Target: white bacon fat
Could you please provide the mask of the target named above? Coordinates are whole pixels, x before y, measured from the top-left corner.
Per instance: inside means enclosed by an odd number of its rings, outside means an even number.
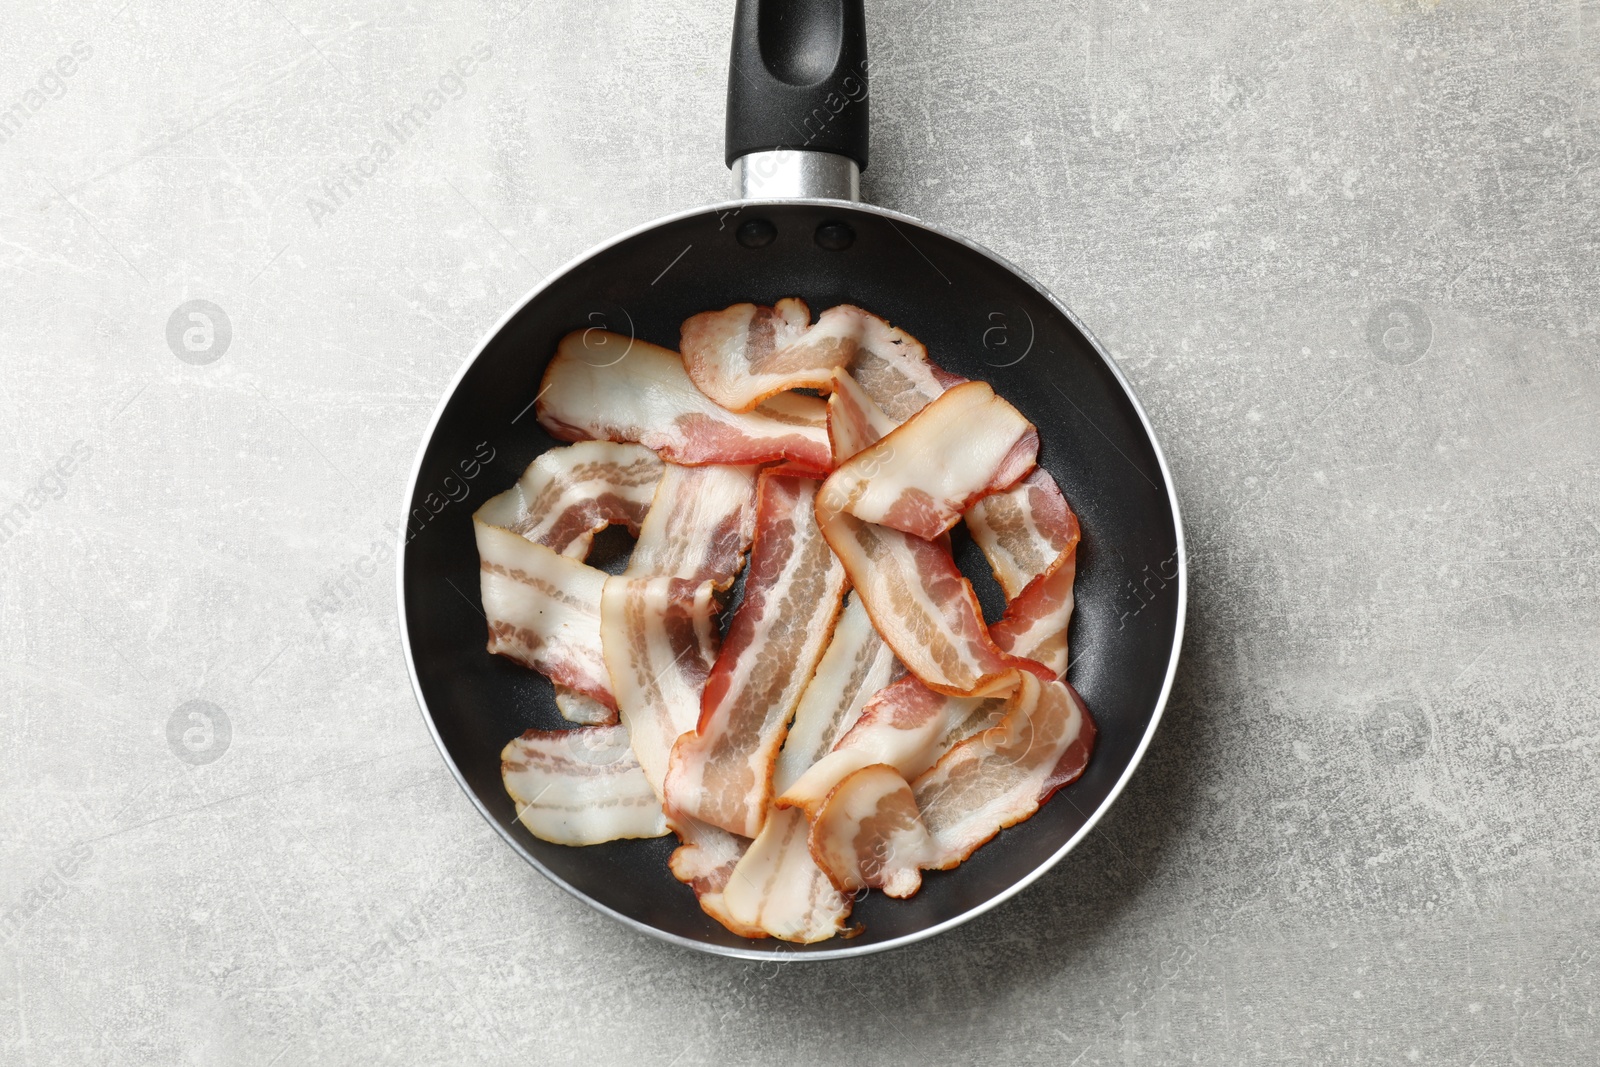
[[[821,474],[829,470],[830,458],[825,426],[825,403],[819,398],[787,393],[745,414],[728,411],[695,387],[677,354],[643,341],[596,330],[579,330],[564,336],[546,370],[536,405],[539,421],[555,438],[571,441],[592,439],[637,442],[655,451],[661,458],[685,465],[722,464],[738,465],[788,460]]]

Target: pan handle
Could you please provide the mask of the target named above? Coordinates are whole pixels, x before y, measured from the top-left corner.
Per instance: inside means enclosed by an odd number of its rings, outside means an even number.
[[[868,163],[868,93],[864,0],[738,0],[735,14],[727,99],[726,162],[734,172],[736,194],[743,198],[812,197],[859,200],[859,174]]]

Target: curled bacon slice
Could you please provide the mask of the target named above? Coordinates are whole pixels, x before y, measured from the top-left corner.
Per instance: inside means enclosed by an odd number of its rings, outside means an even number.
[[[821,490],[826,507],[930,540],[953,526],[975,500],[1013,484],[1035,466],[1039,438],[1035,427],[986,383],[971,380],[952,387],[883,438],[855,453],[829,476]]]
[[[475,519],[475,531],[480,559],[480,592],[489,632],[488,649],[548,675],[553,681],[594,699],[608,708],[615,706],[600,640],[600,595],[607,577],[605,573],[511,532]]]
[[[490,499],[476,513],[482,522],[505,529],[571,557],[582,559],[588,554],[594,534],[613,524],[625,525],[637,536],[662,474],[662,463],[651,450],[638,445],[603,441],[588,441],[548,450],[530,464],[512,488]]]
[[[681,346],[688,376],[708,395],[730,411],[748,411],[767,398],[784,391],[805,388],[827,389],[834,369],[852,367],[864,388],[894,417],[903,420],[938,394],[944,388],[936,368],[928,362],[926,350],[916,339],[857,306],[841,305],[827,309],[812,326],[808,306],[799,299],[787,298],[768,308],[746,303],[693,316],[682,325]]]
[[[600,599],[600,630],[604,661],[609,670],[621,721],[631,740],[633,751],[658,797],[665,797],[664,782],[673,745],[684,732],[694,729],[699,711],[701,694],[715,654],[717,633],[712,583],[665,577],[643,578],[611,577],[605,581]]]
[[[656,451],[661,458],[685,465],[750,464],[789,459],[821,474],[830,469],[823,400],[799,394],[784,394],[748,413],[736,413],[723,408],[693,385],[678,354],[648,343],[597,330],[579,330],[564,336],[546,369],[536,406],[539,420],[555,438],[572,441],[592,439],[636,441]]]
[[[673,751],[666,792],[669,813],[682,813],[750,838],[760,831],[770,797],[773,766],[788,723],[829,639],[845,592],[845,576],[814,521],[815,481],[770,474],[762,475],[758,489],[757,526],[743,598],[705,687],[696,731],[679,739]]]
[[[668,463],[656,489],[653,503],[644,519],[626,573],[630,576],[666,575],[697,581],[711,581],[718,590],[728,589],[737,577],[754,534],[757,467],[714,465],[691,467]]]
[[[659,800],[632,753],[626,731],[619,726],[602,726],[571,730],[545,731],[531,730],[509,743],[501,753],[503,782],[517,809],[517,817],[534,835],[544,840],[565,845],[590,845],[623,838],[649,838],[663,836],[668,830]]]
[[[857,769],[838,783],[812,827],[808,841],[818,866],[830,875],[839,891],[852,892],[869,887],[881,889],[887,896],[903,898],[916,894],[921,885],[920,869],[935,856],[934,845],[921,819],[912,790],[898,770],[880,763]]]
[[[957,744],[930,769],[912,782],[913,794],[934,847],[926,867],[945,869],[958,865],[1002,829],[1028,818],[1058,789],[1079,777],[1088,763],[1097,731],[1079,695],[1066,683],[1054,680],[1043,684],[1025,674],[1022,695],[998,724]]]
[[[818,495],[818,523],[881,635],[908,669],[932,689],[954,695],[982,695],[1016,667],[1054,677],[1047,667],[1003,652],[991,638],[973,589],[952,560],[948,546],[864,521],[826,507],[825,495]]]
[[[725,908],[742,927],[793,942],[810,943],[836,935],[843,927],[853,900],[839,892],[811,855],[807,817],[800,809],[770,809],[762,828],[736,866],[724,892]],[[783,791],[853,725],[867,699],[889,681],[896,665],[893,655],[877,635],[858,598],[847,599],[828,646],[802,696],[773,773],[773,791]]]
[[[1050,474],[1038,468],[1014,488],[979,500],[964,517],[975,542],[980,546],[1009,601],[1004,617],[989,629],[993,640],[1003,651],[1043,663],[1061,677],[1068,667],[1067,631],[1074,605],[1076,549],[1080,538],[1079,523]]]

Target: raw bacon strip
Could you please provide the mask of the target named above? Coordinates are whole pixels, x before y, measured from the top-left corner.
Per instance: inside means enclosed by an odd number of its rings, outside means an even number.
[[[851,457],[878,441],[899,425],[887,416],[850,374],[841,369],[834,372],[827,410],[827,425],[834,468],[841,466]]]
[[[789,941],[808,943],[832,937],[842,929],[853,900],[839,892],[810,855],[809,826],[804,813],[796,809],[769,810],[761,830],[734,869],[723,896],[726,909],[740,926]],[[773,772],[774,792],[784,790],[817,758],[828,751],[859,715],[864,702],[888,681],[897,664],[855,597],[846,602],[827,649],[804,692]]]
[[[771,308],[743,302],[718,311],[701,312],[684,321],[681,330],[681,349],[687,373],[700,389],[730,411],[748,411],[767,397],[785,390],[826,385],[828,373],[848,355],[837,344],[798,343],[810,332],[810,312],[804,301],[787,297]]]
[[[501,754],[503,782],[516,807],[519,820],[539,839],[566,845],[590,845],[623,838],[654,838],[668,833],[660,802],[629,747],[627,732],[618,725],[572,730],[546,731],[530,730],[507,745]]]
[[[649,450],[638,445],[588,441],[546,451],[530,464],[514,487],[488,500],[476,513],[482,522],[505,529],[578,560],[587,556],[594,534],[613,524],[625,525],[637,536],[662,474],[662,462]]]
[[[839,741],[793,782],[786,784],[776,802],[781,807],[801,807],[812,820],[819,818],[825,802],[836,786],[853,773],[874,764],[888,765],[909,780],[927,770],[957,738],[951,736],[974,723],[992,723],[1010,704],[1020,685],[1018,670],[1007,676],[1007,687],[987,697],[953,697],[931,691],[915,677],[905,677],[884,689],[864,708],[859,719]]]
[[[821,492],[829,508],[930,540],[952,527],[975,500],[1012,485],[1035,466],[1039,438],[1035,427],[986,383],[973,381],[952,387],[887,436],[853,455],[829,476]]]
[[[475,531],[480,559],[481,599],[489,630],[488,650],[546,674],[554,681],[610,707],[616,706],[600,640],[600,596],[608,575],[504,529],[479,521],[475,515]]]
[[[830,875],[839,890],[850,893],[867,887],[878,888],[890,897],[903,898],[916,894],[921,885],[920,869],[938,854],[920,817],[911,787],[895,768],[876,763],[853,772],[837,785],[812,828],[809,840],[817,864]]]
[[[636,441],[657,452],[661,458],[685,465],[763,463],[787,458],[822,474],[830,467],[823,400],[799,394],[784,394],[746,414],[726,410],[693,386],[677,354],[639,340],[593,330],[579,330],[565,336],[546,369],[536,407],[539,420],[554,437],[570,441],[593,439]]]
[[[810,312],[803,300],[788,298],[769,308],[747,303],[693,316],[683,324],[681,345],[688,374],[703,391],[731,411],[747,411],[766,398],[783,391],[804,388],[826,389],[834,369],[854,366],[868,392],[901,420],[939,394],[943,385],[917,339],[858,307],[843,304],[824,311],[815,325],[809,325]]]
[[[626,574],[630,576],[665,575],[697,581],[711,580],[718,590],[727,590],[735,581],[754,534],[757,467],[714,465],[691,467],[668,463],[656,489],[655,498],[643,522]]]
[[[555,703],[562,716],[569,721],[583,725],[612,725],[618,722],[617,710],[594,698],[560,684],[555,684]]]
[[[998,648],[1045,664],[1061,677],[1068,666],[1067,631],[1074,605],[1075,555],[1080,536],[1079,523],[1050,474],[1038,468],[1016,487],[980,500],[964,516],[970,532],[986,556],[1009,601],[1005,616],[989,630]]]
[[[751,838],[760,830],[771,795],[771,774],[790,718],[831,635],[845,590],[845,573],[831,553],[814,521],[815,481],[767,474],[759,482],[756,534],[742,601],[705,687],[696,732],[680,738],[673,752],[666,792],[669,814],[681,813]]]
[[[1002,829],[1027,819],[1058,789],[1079,777],[1088,763],[1097,730],[1078,693],[1061,680],[1042,684],[1024,675],[1024,693],[999,724],[956,745],[935,766],[912,782],[913,793],[934,847],[927,867],[947,869],[957,865]]]
[[[824,495],[818,495],[818,522],[879,632],[909,670],[931,688],[953,695],[981,695],[1011,670],[1018,667],[1054,677],[1047,667],[1000,651],[989,633],[973,590],[955,564],[946,545],[918,538],[894,529],[864,522],[849,514],[828,510]]]
[[[665,577],[649,578],[610,577],[605,581],[599,601],[604,662],[609,669],[621,721],[631,740],[632,748],[652,788],[662,797],[669,756],[680,735],[693,729],[700,709],[700,695],[715,655],[717,631],[712,583]]]

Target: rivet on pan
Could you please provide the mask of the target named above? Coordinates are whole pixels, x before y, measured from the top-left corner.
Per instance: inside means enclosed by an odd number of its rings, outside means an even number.
[[[816,227],[815,240],[818,246],[828,250],[840,251],[850,248],[856,236],[851,226],[842,222],[826,222]]]
[[[750,219],[739,226],[736,232],[736,238],[741,245],[748,248],[756,248],[763,247],[773,242],[778,234],[773,223],[765,219]]]

